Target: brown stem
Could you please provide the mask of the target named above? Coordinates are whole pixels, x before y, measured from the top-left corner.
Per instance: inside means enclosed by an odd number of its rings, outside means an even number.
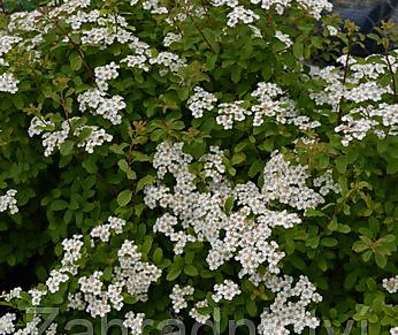
[[[64,97],[62,93],[62,91],[60,94],[61,104],[64,114],[70,128],[71,129],[72,129],[71,122],[70,124],[69,114],[65,105],[65,102]]]
[[[57,19],[53,20],[47,16],[47,19],[54,23],[56,27],[60,30],[61,34],[68,38],[68,40],[72,45],[72,46],[78,53],[79,57],[81,60],[83,65],[86,69],[88,72],[90,77],[95,81],[95,77],[93,69],[90,66],[86,61],[85,58],[84,53],[79,44],[75,43],[67,31],[64,30],[60,25]],[[39,8],[39,10],[43,15],[47,14],[41,10],[43,9]]]
[[[209,5],[207,1],[205,0],[201,0],[202,5],[206,13],[207,16],[209,12],[207,6]]]
[[[386,47],[385,52],[385,58],[388,65],[389,71],[391,75],[392,79],[392,83],[391,84],[394,94],[395,99],[396,101],[398,97],[397,86],[395,75],[392,66],[391,61],[390,61],[387,49]]]
[[[351,55],[351,40],[349,37],[348,44],[348,51],[346,60],[344,68],[343,85],[344,90],[347,79],[349,70],[349,62]],[[341,103],[343,102],[344,98],[345,97],[342,97],[339,102],[337,114],[337,123],[338,125],[341,121],[342,117]]]
[[[182,37],[184,36],[183,32],[178,23],[176,19],[173,19],[175,25],[181,36]]]
[[[188,15],[193,24],[198,31],[202,37],[203,39],[211,50],[215,53],[216,53],[216,51],[211,44],[203,32],[200,28],[196,23],[192,15],[189,13]]]

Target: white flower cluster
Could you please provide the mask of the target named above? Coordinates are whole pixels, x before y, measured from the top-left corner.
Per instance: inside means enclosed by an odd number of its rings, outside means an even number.
[[[122,219],[115,217],[110,216],[108,219],[108,223],[106,224],[100,225],[91,230],[90,236],[93,238],[98,238],[102,241],[105,242],[109,242],[110,237],[112,232],[116,234],[120,234],[123,232],[123,228],[126,224],[126,221]]]
[[[5,195],[1,196],[0,197],[0,213],[8,210],[11,215],[13,215],[19,212],[19,210],[17,206],[17,201],[15,198],[17,191],[13,189],[11,189],[7,191]]]
[[[292,40],[291,40],[289,35],[284,33],[280,31],[276,31],[275,33],[275,37],[279,40],[284,44],[285,44],[286,48],[290,48],[293,44]]]
[[[55,127],[55,125],[52,121],[48,121],[43,119],[36,116],[31,120],[30,128],[29,126],[28,133],[30,137],[32,137],[38,135],[39,135],[47,129],[50,128]]]
[[[182,39],[182,35],[180,33],[176,33],[170,32],[164,37],[163,44],[165,47],[169,47],[174,43],[178,42]]]
[[[381,84],[380,83],[385,75],[392,75],[389,73],[390,67],[394,74],[398,69],[398,63],[395,56],[392,55],[388,56],[388,62],[384,57],[379,57],[377,61],[373,59],[366,59],[361,62],[352,57],[348,58],[346,55],[339,58],[339,62],[347,69],[343,71],[339,68],[331,66],[321,69],[312,68],[311,77],[324,81],[325,85],[321,92],[312,92],[310,95],[317,105],[322,106],[327,105],[332,107],[332,111],[342,114],[341,122],[335,129],[336,132],[342,134],[342,145],[347,146],[354,140],[362,140],[371,132],[381,139],[388,135],[394,135],[398,134],[398,121],[397,114],[398,106],[395,104],[389,104],[385,103],[383,97],[388,94],[393,94],[392,89],[389,85]],[[341,103],[345,102],[354,104],[349,111],[342,113]]]
[[[355,139],[362,140],[369,132],[373,132],[377,137],[382,139],[388,135],[398,135],[398,104],[388,105],[390,104],[382,103],[380,105],[376,106],[359,107],[350,111],[350,113],[343,116],[341,124],[335,128],[335,131],[343,133],[342,144],[346,146]]]
[[[302,7],[308,11],[308,13],[317,19],[320,20],[323,12],[331,12],[333,8],[333,4],[327,0],[297,0],[297,1]],[[262,1],[266,1],[268,0],[264,0]]]
[[[113,26],[111,30],[109,27],[96,27],[82,32],[83,34],[82,39],[81,37],[82,44],[87,45],[92,45],[94,46],[99,45],[103,47],[109,46],[115,43],[116,41],[122,44],[124,44],[131,40],[133,35],[129,32],[117,26]]]
[[[322,301],[322,297],[316,292],[316,288],[305,276],[301,276],[297,283],[293,287],[293,278],[289,276],[279,277],[272,275],[266,275],[263,280],[266,287],[272,291],[276,296],[273,303],[270,307],[265,309],[261,315],[261,322],[258,327],[259,333],[263,335],[276,334],[286,335],[290,333],[289,329],[291,326],[296,334],[301,334],[306,326],[312,329],[317,328],[320,323],[318,319],[312,315],[307,309],[311,303],[318,303]]]
[[[60,334],[57,331],[58,325],[56,323],[52,323],[47,329],[45,333],[45,335],[55,335]]]
[[[92,275],[86,276],[80,276],[78,280],[80,290],[74,294],[69,294],[68,299],[68,309],[86,310],[93,317],[100,316],[104,316],[112,310],[112,307],[119,311],[123,306],[123,298],[122,293],[124,288],[131,295],[142,301],[146,299],[146,294],[152,282],[156,281],[161,276],[161,271],[157,268],[149,263],[141,262],[141,256],[133,242],[126,240],[118,251],[119,265],[114,267],[113,278],[111,282],[106,289],[101,279],[103,273],[100,271],[95,271]],[[82,250],[83,244],[81,235],[76,235],[69,239],[65,239],[62,243],[64,250],[64,255],[62,260],[60,269],[51,271],[50,276],[46,282],[47,288],[50,293],[56,293],[59,289],[61,284],[67,282],[70,278],[68,274],[75,276],[78,274],[78,262],[82,256]],[[122,219],[114,217],[109,217],[108,224],[104,225],[107,229],[111,230],[117,234],[120,234],[126,222]],[[46,295],[47,291],[37,289],[33,289],[29,291],[32,298],[32,305],[39,305],[42,297]],[[91,232],[91,237],[98,237],[106,242],[110,239],[107,231],[104,235],[96,226]],[[95,247],[95,243],[91,243],[91,247]]]
[[[96,67],[94,71],[95,73],[95,79],[97,86],[100,90],[106,92],[109,88],[108,81],[115,79],[119,76],[119,72],[118,71],[120,67],[113,62],[110,63],[104,66]]]
[[[145,10],[149,10],[151,13],[152,14],[158,14],[158,15],[162,14],[166,14],[168,13],[168,9],[165,7],[160,5],[160,0],[145,0],[143,3],[143,7]]]
[[[53,154],[56,149],[61,149],[62,144],[68,139],[70,135],[74,136],[78,138],[78,147],[84,147],[86,152],[93,153],[96,146],[100,146],[106,142],[112,142],[113,136],[109,134],[103,129],[101,129],[96,126],[92,126],[78,125],[81,119],[77,116],[62,122],[60,130],[54,130],[55,124],[51,121],[47,121],[37,117],[34,117],[31,121],[30,127],[28,131],[30,137],[42,135],[42,144],[45,148],[44,156],[47,157]],[[81,138],[82,133],[86,134]]]
[[[82,257],[81,252],[84,244],[82,241],[83,235],[75,235],[69,239],[65,239],[62,241],[62,245],[64,253],[63,257],[61,261],[62,268],[61,272],[67,272],[73,275],[77,274],[78,265],[77,264]]]
[[[337,36],[337,35],[339,31],[335,26],[329,25],[327,26],[326,27],[328,32],[330,36]]]
[[[393,277],[384,279],[383,280],[383,288],[387,290],[390,294],[393,294],[398,292],[398,276]]]
[[[83,12],[85,11],[80,10],[75,14],[68,17],[65,21],[68,24],[70,24],[72,29],[74,30],[78,30],[86,23],[93,23],[97,22],[101,15],[100,11],[95,9],[88,12]]]
[[[91,154],[93,153],[96,146],[101,146],[106,142],[110,142],[113,140],[113,136],[109,134],[103,129],[101,129],[96,126],[83,126],[75,129],[73,135],[79,137],[82,132],[88,130],[89,135],[85,137],[78,143],[78,147],[84,147],[85,151]]]
[[[158,72],[162,75],[165,75],[170,72],[174,73],[178,73],[186,64],[185,60],[181,58],[176,54],[169,52],[160,52],[158,55],[149,59],[149,63],[152,65],[156,64],[162,66],[162,69]]]
[[[378,102],[382,100],[382,96],[387,93],[391,93],[391,87],[388,86],[384,87],[380,87],[377,83],[373,82],[365,82],[367,83],[362,83],[355,87],[350,90],[347,90],[344,96],[348,101],[352,101],[356,103],[360,103],[370,101]]]
[[[39,328],[40,329],[41,318],[36,316],[26,324],[25,328],[19,330],[14,332],[13,335],[23,335],[40,334]]]
[[[253,126],[259,126],[263,124],[265,117],[275,117],[277,123],[293,125],[303,131],[319,127],[320,123],[317,121],[313,121],[307,116],[299,114],[294,101],[283,95],[284,93],[281,88],[276,85],[277,84],[260,82],[256,90],[251,93],[251,96],[257,98],[259,104],[253,106],[251,110],[254,116],[253,122]]]
[[[222,284],[216,284],[214,287],[214,292],[216,292],[212,295],[212,299],[217,303],[223,299],[229,301],[233,300],[234,297],[240,294],[241,294],[241,290],[237,284],[230,280],[226,279]]]
[[[214,94],[210,93],[198,86],[194,88],[194,94],[189,98],[187,102],[188,106],[186,107],[191,111],[194,118],[199,118],[203,117],[205,111],[211,111],[215,106],[217,99]]]
[[[241,100],[230,103],[221,103],[216,106],[218,114],[216,118],[217,123],[227,130],[232,129],[235,122],[240,122],[245,120],[247,116],[253,116],[253,126],[257,127],[262,125],[266,118],[274,117],[277,123],[289,125],[293,125],[303,131],[319,127],[320,123],[317,121],[312,121],[308,116],[300,115],[293,100],[289,99],[278,85],[271,83],[260,82],[255,90],[249,95],[257,99],[258,104],[252,105],[251,109],[244,108],[245,101]],[[214,94],[207,92],[198,86],[195,90],[195,94],[191,96],[187,103],[189,109],[195,118],[199,118],[203,117],[205,111],[212,111],[217,100]]]
[[[307,10],[309,14],[313,16],[319,20],[321,17],[321,13],[325,11],[330,12],[333,8],[332,3],[327,0],[296,0],[303,8]],[[285,9],[294,2],[291,0],[251,0],[252,2],[257,3],[262,2],[262,8],[268,9],[272,6],[274,6],[278,14],[281,15],[283,14]]]
[[[98,316],[104,317],[111,311],[111,307],[108,300],[107,292],[102,290],[103,286],[103,282],[101,280],[103,273],[100,271],[96,271],[90,276],[84,276],[80,277],[78,281],[80,290],[83,294],[86,304],[86,311],[94,318]]]
[[[61,284],[68,282],[70,279],[69,275],[76,275],[78,268],[78,262],[81,258],[81,250],[83,246],[82,237],[81,235],[74,235],[71,239],[67,239],[63,240],[62,244],[64,252],[64,255],[61,261],[61,267],[55,271],[55,269],[50,272],[50,275],[46,282],[46,289],[39,288],[33,288],[28,291],[33,306],[39,306],[43,297],[45,297],[49,292],[53,294],[59,291]]]
[[[105,119],[110,121],[114,125],[120,125],[122,118],[120,112],[126,108],[126,104],[123,97],[118,95],[113,96],[108,98],[105,92],[97,89],[92,89],[83,93],[78,96],[79,110],[82,112],[89,110],[92,114],[101,116]]]
[[[20,37],[7,35],[2,35],[4,36],[0,36],[0,66],[8,66],[8,64],[4,58],[4,57],[8,52],[12,50],[14,45],[24,40]]]
[[[143,332],[145,315],[143,313],[139,313],[135,314],[135,313],[131,311],[127,313],[126,313],[124,322],[123,323],[124,327],[125,327],[129,330],[129,334],[134,335],[141,335]]]
[[[320,187],[319,192],[322,196],[326,196],[332,191],[337,194],[341,193],[341,188],[333,179],[332,172],[333,171],[329,170],[328,171],[319,177],[314,179],[313,181],[313,185],[319,189]]]
[[[140,41],[137,37],[134,37],[129,45],[129,48],[134,51],[134,54],[129,55],[121,60],[120,63],[126,63],[128,67],[133,68],[137,68],[147,72],[150,70],[150,66],[149,61],[152,57],[152,53],[149,45],[144,42]]]
[[[199,323],[204,324],[211,318],[210,314],[201,312],[201,309],[206,308],[209,306],[207,300],[202,300],[198,302],[197,302],[194,307],[190,310],[189,314],[195,321]]]
[[[14,75],[11,73],[2,73],[4,74],[0,75],[0,92],[5,92],[9,93],[14,94],[18,91],[18,87],[17,86],[19,82],[19,80],[15,79]]]
[[[69,280],[69,276],[62,272],[57,270],[52,270],[50,273],[50,277],[47,279],[46,284],[47,288],[50,293],[55,293],[59,291],[60,287],[61,284],[66,282]]]
[[[393,276],[395,277],[387,278],[383,279],[382,285],[383,287],[388,293],[393,294],[397,293],[398,291],[398,276]],[[390,334],[393,335],[398,335],[398,327],[394,327],[390,329]]]
[[[250,24],[260,19],[260,17],[251,10],[246,8],[242,6],[237,6],[232,9],[232,10],[227,16],[227,26],[231,27],[235,27],[237,24],[241,22],[245,24]]]
[[[358,104],[365,102],[376,102],[380,101],[383,95],[387,93],[392,93],[390,86],[381,86],[376,80],[386,73],[388,66],[385,60],[381,58],[379,65],[375,62],[362,64],[357,62],[352,56],[348,60],[348,71],[343,71],[340,67],[329,66],[322,69],[316,68],[312,68],[311,77],[323,80],[326,84],[322,92],[311,93],[310,97],[315,101],[317,105],[331,105],[337,112],[337,108],[340,104],[342,99],[348,100]],[[342,66],[347,67],[347,54],[338,59]],[[393,69],[397,69],[396,60],[393,64]]]
[[[341,141],[344,146],[348,146],[354,139],[361,140],[365,138],[369,131],[373,130],[378,125],[378,121],[367,118],[362,118],[356,119],[352,116],[359,113],[366,113],[366,108],[360,107],[350,112],[353,114],[353,115],[344,115],[341,120],[343,123],[336,127],[335,130],[337,133],[342,132],[344,135]],[[384,137],[384,133],[379,132],[377,133],[380,137]]]
[[[274,154],[264,169],[264,185],[261,191],[254,183],[240,184],[233,188],[224,178],[222,164],[222,152],[213,148],[211,153],[200,159],[204,164],[207,187],[207,191],[199,191],[195,184],[195,176],[188,170],[192,157],[182,151],[182,143],[173,144],[165,142],[158,146],[153,163],[158,172],[159,184],[145,188],[145,202],[152,210],[159,206],[167,212],[158,218],[153,228],[155,232],[160,232],[167,236],[174,244],[174,250],[177,255],[182,253],[187,242],[196,241],[207,241],[211,246],[206,260],[211,270],[215,270],[230,259],[236,259],[241,265],[240,276],[255,274],[260,264],[267,264],[270,272],[279,273],[278,263],[284,256],[275,241],[269,241],[274,227],[281,226],[287,229],[302,222],[297,214],[285,211],[272,211],[271,202],[277,201],[299,210],[313,208],[324,202],[323,196],[305,185],[308,177],[304,166],[293,166],[280,154]],[[167,173],[173,175],[176,181],[173,191],[161,182]],[[236,209],[227,215],[224,210],[225,201],[230,198],[235,200]]]
[[[8,292],[2,292],[1,296],[0,294],[0,298],[1,298],[8,302],[12,301],[13,299],[17,299],[21,297],[21,295],[22,291],[23,291],[21,287],[17,287],[15,288],[14,288]]]
[[[219,115],[215,118],[218,124],[223,126],[224,129],[228,130],[233,128],[234,122],[240,122],[246,120],[246,115],[251,115],[250,111],[249,111],[242,107],[245,101],[236,101],[232,103],[222,103],[217,106]]]
[[[217,7],[224,6],[228,6],[232,8],[233,8],[239,5],[239,1],[237,0],[212,0],[211,3],[213,6]]]
[[[3,335],[14,334],[15,330],[15,326],[14,324],[16,320],[16,315],[11,313],[8,313],[0,317],[0,335]]]
[[[117,42],[121,44],[125,44],[129,43],[133,38],[134,40],[134,35],[128,30],[128,24],[126,20],[123,16],[110,14],[106,14],[95,20],[93,25],[92,25],[86,30],[78,30],[75,32],[81,33],[81,42],[83,45],[98,46],[105,48]],[[86,15],[85,20],[92,19],[90,15]],[[75,23],[77,18],[73,18],[71,23]],[[82,20],[82,16],[80,16],[78,20]]]
[[[282,154],[274,152],[271,159],[264,168],[264,184],[261,192],[266,196],[269,201],[278,200],[280,203],[288,205],[299,210],[304,210],[317,207],[319,205],[325,202],[324,198],[317,192],[307,186],[306,186],[309,176],[306,170],[306,167],[299,165],[292,166],[290,162],[285,160]]]
[[[228,301],[232,301],[234,297],[241,294],[241,291],[238,284],[237,284],[231,280],[225,279],[222,284],[214,284],[214,291],[211,297],[214,301],[214,302],[218,303],[222,300]],[[203,309],[208,307],[209,303],[207,299],[195,302],[194,307],[190,309],[189,314],[194,320],[200,323],[205,324],[210,318],[210,314],[207,312],[204,313]],[[179,296],[181,304],[186,308],[187,304],[183,296]],[[193,293],[193,289],[189,292]]]
[[[53,294],[59,291],[61,284],[68,282],[70,278],[69,275],[76,275],[78,268],[78,262],[81,258],[81,250],[83,246],[82,235],[75,235],[70,239],[63,239],[62,245],[64,252],[63,257],[61,261],[61,266],[59,269],[55,269],[50,272],[50,275],[46,282],[47,290],[36,289],[32,289],[29,291],[32,301],[32,305],[39,305],[42,298],[49,292]]]
[[[62,144],[67,140],[70,130],[70,125],[68,121],[68,119],[61,124],[61,130],[50,132],[45,132],[42,136],[42,140],[43,138],[42,144],[45,148],[44,156],[47,157],[54,153],[53,152],[57,147],[58,151],[60,149]]]
[[[216,7],[225,6],[232,8],[232,12],[228,14],[228,17],[234,17],[231,25],[228,21],[227,25],[234,27],[239,20],[245,23],[252,23],[253,21],[258,19],[256,14],[239,5],[239,0],[212,0],[211,4]],[[333,8],[332,3],[327,0],[297,0],[296,2],[306,11],[315,18],[319,20],[323,12],[330,12]],[[275,8],[277,14],[282,15],[288,7],[289,7],[296,1],[292,0],[250,0],[250,4],[260,4],[261,8],[269,11],[271,8]]]
[[[28,291],[28,295],[29,294],[31,298],[31,302],[33,306],[39,306],[43,297],[47,294],[47,290],[41,290],[33,288]]]
[[[192,296],[194,292],[194,288],[191,286],[180,287],[180,285],[176,284],[173,288],[170,297],[172,304],[173,309],[175,313],[179,314],[181,310],[187,308],[188,304],[186,298],[188,296]]]
[[[112,281],[106,286],[102,280],[103,272],[98,270],[89,275],[82,275],[78,277],[79,290],[73,294],[68,293],[68,309],[72,309],[85,311],[93,317],[99,316],[103,317],[109,313],[114,309],[120,311],[124,305],[124,300],[123,293],[125,292],[141,301],[147,300],[147,293],[151,284],[159,279],[161,275],[161,270],[149,263],[141,261],[141,256],[136,245],[131,241],[126,239],[118,251],[118,263],[114,266],[112,274]],[[28,292],[32,300],[32,305],[36,306],[40,304],[41,299],[49,293],[53,294],[59,291],[61,285],[68,282],[72,277],[78,276],[79,262],[82,256],[83,246],[82,235],[76,235],[69,239],[65,239],[62,243],[64,251],[64,255],[61,261],[61,268],[52,270],[49,277],[46,282],[47,290],[37,288],[32,289]],[[108,218],[108,224],[102,225],[116,234],[120,234],[126,223],[125,220],[112,216]],[[103,233],[96,227],[89,233],[93,237],[98,237],[104,241],[109,241],[109,231]],[[2,295],[11,299],[16,298],[21,294],[11,293]],[[90,248],[95,248],[95,243],[91,242]]]
[[[125,286],[128,293],[136,297],[141,301],[145,301],[147,298],[147,293],[152,282],[156,282],[161,276],[161,270],[149,263],[141,261],[141,254],[137,250],[137,246],[131,241],[125,240],[118,253],[120,267],[115,268],[115,274],[114,281]]]

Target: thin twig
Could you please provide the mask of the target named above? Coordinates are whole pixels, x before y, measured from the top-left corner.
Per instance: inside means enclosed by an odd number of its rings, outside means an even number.
[[[384,53],[386,61],[388,65],[389,71],[391,75],[392,81],[391,86],[392,84],[392,91],[393,89],[395,99],[398,99],[397,84],[395,76],[390,59],[388,53],[388,48],[383,48],[385,49],[385,53]]]
[[[55,25],[66,38],[67,36],[68,41],[72,44],[73,47],[77,52],[81,60],[83,65],[87,70],[89,72],[89,76],[93,79],[95,79],[94,71],[93,70],[87,62],[86,62],[84,53],[79,44],[75,43],[67,31],[64,31],[57,20],[52,20],[47,16],[48,19],[55,24]],[[39,10],[43,15],[47,14],[41,10],[41,8]]]
[[[349,69],[349,62],[351,55],[351,38],[349,38],[348,41],[348,51],[344,68],[343,83],[343,89],[345,89],[345,85],[347,80]],[[340,100],[338,105],[337,118],[337,123],[338,125],[341,121],[342,117],[341,103],[342,103],[344,99],[344,95]]]
[[[204,33],[196,23],[192,15],[189,13],[188,15],[190,18],[193,24],[198,31],[202,37],[203,39],[211,50],[215,53],[216,53],[216,51],[211,44],[207,38]]]

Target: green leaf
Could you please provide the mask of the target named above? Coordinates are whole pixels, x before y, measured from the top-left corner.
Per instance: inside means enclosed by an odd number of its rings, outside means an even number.
[[[184,269],[184,273],[188,275],[189,276],[194,277],[199,275],[199,273],[195,266],[191,264],[187,264],[189,265],[185,265]]]
[[[225,212],[228,214],[230,213],[234,205],[234,199],[231,195],[231,197],[228,197],[225,202],[224,207]]]
[[[123,295],[123,302],[128,305],[132,305],[137,303],[138,299],[135,297],[129,294],[125,293],[121,294]]]
[[[125,190],[120,193],[119,194],[117,198],[117,203],[118,203],[120,207],[124,207],[131,201],[132,197],[132,192],[129,190]]]
[[[153,255],[152,258],[155,264],[158,265],[162,263],[163,255],[163,251],[160,247],[156,248],[154,252],[153,251]]]
[[[370,248],[369,247],[369,246],[362,241],[357,241],[353,244],[352,249],[352,250],[358,253],[360,253]]]
[[[246,161],[246,155],[242,152],[238,152],[234,154],[231,160],[231,164],[234,165],[238,165]]]
[[[118,161],[118,165],[121,171],[126,172],[129,170],[129,166],[126,160],[124,159],[122,159]]]
[[[144,240],[144,242],[141,249],[142,253],[146,255],[148,254],[152,246],[153,241],[153,237],[149,235],[147,235]]]
[[[248,313],[251,317],[256,317],[257,315],[257,306],[254,300],[249,298],[247,298],[246,301],[246,309]]]
[[[137,192],[140,191],[146,186],[154,184],[156,180],[154,176],[152,175],[147,175],[139,180],[136,188]]]
[[[179,277],[182,272],[182,268],[174,263],[170,268],[166,277],[167,280],[169,281],[173,281]]]
[[[77,52],[73,52],[69,58],[70,64],[72,70],[77,71],[81,69],[82,65],[82,60],[80,56]]]
[[[65,200],[58,199],[54,201],[53,201],[50,206],[50,210],[55,211],[59,211],[63,210],[67,208],[69,204]]]
[[[376,263],[380,268],[384,268],[386,266],[387,262],[387,257],[382,254],[378,252],[376,252],[375,255],[375,259]]]
[[[304,51],[304,45],[302,41],[303,40],[298,40],[294,43],[293,48],[293,53],[296,58],[301,59],[303,57]]]
[[[338,241],[336,239],[332,238],[323,238],[321,241],[321,245],[328,247],[335,247],[338,243]]]
[[[90,158],[83,161],[82,165],[85,170],[89,173],[91,174],[95,174],[97,171],[97,167],[95,159],[91,159],[91,156]]]
[[[69,140],[66,140],[65,142],[61,144],[60,149],[60,151],[61,155],[66,156],[68,156],[72,154],[74,150],[74,142]]]
[[[255,160],[250,167],[249,172],[248,170],[248,175],[251,179],[252,178],[254,177],[264,169],[264,163],[261,161],[259,160]]]
[[[335,160],[337,171],[341,174],[345,174],[345,173],[347,169],[347,165],[348,163],[345,157],[340,157]]]

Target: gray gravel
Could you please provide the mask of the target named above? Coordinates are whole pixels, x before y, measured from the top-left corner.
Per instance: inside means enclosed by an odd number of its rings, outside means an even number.
[[[356,8],[371,7],[384,0],[332,0],[330,1],[334,3],[336,9],[343,8]],[[397,23],[398,23],[398,8],[396,11],[395,9],[395,14],[393,15],[392,20]]]

